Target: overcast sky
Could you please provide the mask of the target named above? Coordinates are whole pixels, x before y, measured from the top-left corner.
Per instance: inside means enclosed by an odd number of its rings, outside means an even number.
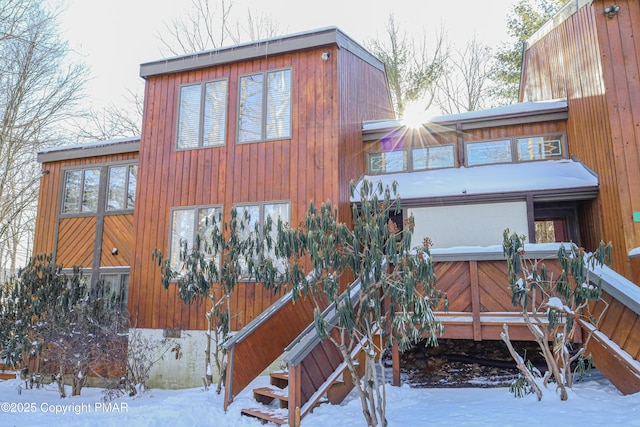
[[[288,33],[303,31],[332,26],[336,26],[360,43],[384,33],[384,24],[389,13],[393,12],[398,22],[410,31],[420,31],[423,27],[428,35],[434,34],[441,25],[445,27],[449,38],[462,47],[475,33],[487,44],[495,46],[506,38],[506,16],[514,0],[451,0],[445,1],[421,0],[234,0],[234,11],[239,16],[245,16],[247,8],[257,12],[267,12]],[[191,6],[191,0],[57,0],[67,5],[61,17],[61,29],[71,45],[91,68],[92,78],[88,88],[91,102],[97,106],[111,102],[120,102],[129,90],[141,90],[143,83],[139,76],[139,64],[163,58],[158,35],[173,17]]]

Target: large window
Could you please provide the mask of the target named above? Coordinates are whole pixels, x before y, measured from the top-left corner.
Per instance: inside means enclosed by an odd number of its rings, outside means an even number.
[[[206,242],[210,243],[210,237],[213,226],[220,221],[221,207],[206,206],[204,207],[176,208],[172,210],[171,217],[171,233],[169,247],[169,254],[170,264],[173,269],[178,271],[182,270],[180,255],[182,247],[182,242],[186,242],[187,250],[192,250],[197,234]],[[217,254],[213,257],[217,258]]]
[[[224,145],[225,141],[227,98],[227,80],[217,80],[208,82],[187,85],[180,87],[180,95],[178,119],[177,149],[189,149]]]
[[[117,273],[106,273],[100,274],[100,280],[102,280],[105,287],[105,291],[108,291],[107,298],[113,301],[119,300],[119,305],[112,307],[118,309],[123,313],[125,313],[127,309],[129,282],[129,272],[121,272]]]
[[[62,213],[89,213],[97,211],[98,204],[100,177],[100,168],[90,168],[92,169],[72,170],[66,171],[64,178]]]
[[[239,83],[238,142],[242,143],[291,138],[291,99],[292,95],[291,78],[291,69],[253,74],[241,77]]]
[[[256,228],[256,224],[264,224],[270,216],[273,224],[270,234],[271,238],[275,241],[277,237],[277,224],[279,219],[284,223],[290,223],[290,202],[275,202],[273,203],[265,203],[236,206],[237,214],[239,219],[250,218],[244,224],[244,235],[240,237],[247,238]],[[278,272],[283,273],[287,265],[287,260],[282,259],[275,257],[275,249],[273,247],[258,256],[272,259],[275,268]],[[248,267],[244,261],[241,261],[244,277],[248,277]],[[257,232],[262,233],[262,228],[260,225]],[[256,263],[260,262],[260,259],[255,259]]]
[[[135,196],[137,177],[137,164],[131,164],[129,165],[121,165],[109,167],[109,171],[107,203],[107,211],[117,210],[133,210],[135,203]]]

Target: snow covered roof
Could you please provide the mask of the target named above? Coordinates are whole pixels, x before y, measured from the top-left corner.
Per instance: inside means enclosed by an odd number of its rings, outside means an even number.
[[[118,154],[139,151],[140,136],[135,137],[121,138],[82,144],[71,145],[59,147],[54,147],[40,151],[37,155],[38,162],[42,163],[54,161],[65,160],[112,154]]]
[[[507,121],[520,123],[524,122],[566,119],[568,108],[567,100],[547,100],[549,101],[524,102],[488,109],[434,117],[430,118],[425,117],[424,128],[428,129],[430,124],[444,126],[454,124],[462,124],[462,130],[487,126],[487,122]],[[374,120],[362,122],[363,140],[369,140],[379,138],[381,133],[403,132],[410,128],[401,120]],[[366,137],[371,134],[371,138]]]
[[[527,193],[538,194],[537,200],[552,200],[561,196],[563,200],[595,198],[598,190],[598,177],[580,162],[568,159],[542,161],[440,169],[381,175],[365,175],[363,178],[375,183],[379,181],[384,185],[392,185],[395,180],[398,186],[398,192],[404,203],[410,200],[422,200],[428,203],[430,198],[440,201],[444,198],[461,198],[461,202],[472,199],[497,197],[504,198],[511,196],[521,197]],[[355,194],[351,201],[360,202],[359,189],[362,183],[362,177],[357,185]]]

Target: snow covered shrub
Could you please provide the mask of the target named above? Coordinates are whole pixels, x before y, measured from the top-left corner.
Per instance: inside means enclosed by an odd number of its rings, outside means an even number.
[[[256,220],[252,230],[250,226],[252,220],[247,211],[240,215],[234,207],[231,211],[231,220],[227,223],[223,223],[221,215],[212,215],[206,218],[207,233],[197,234],[192,246],[185,239],[180,242],[179,266],[171,265],[171,260],[164,257],[160,251],[154,249],[153,256],[161,270],[163,287],[167,290],[172,282],[177,284],[179,298],[187,304],[205,301],[211,307],[205,314],[207,322],[207,345],[205,351],[205,372],[202,379],[206,390],[213,382],[212,358],[219,375],[216,392],[221,392],[226,366],[226,352],[221,345],[227,340],[230,329],[230,319],[237,313],[232,313],[230,302],[234,290],[238,281],[254,276],[254,272],[257,267],[256,261],[264,250],[265,241],[262,237],[261,225]]]
[[[446,308],[446,296],[435,288],[436,279],[429,251],[429,240],[425,238],[421,247],[411,248],[414,225],[413,217],[406,218],[401,225],[389,219],[400,212],[400,199],[395,188],[385,187],[364,180],[359,191],[361,204],[352,208],[353,226],[338,221],[337,209],[328,201],[318,208],[311,202],[304,223],[299,229],[289,228],[287,224],[278,223],[278,239],[275,249],[276,256],[290,260],[289,267],[280,280],[292,287],[294,300],[300,298],[311,298],[315,303],[315,327],[321,339],[330,341],[341,353],[361,402],[363,414],[368,426],[386,426],[386,397],[383,361],[379,355],[395,340],[402,352],[426,336],[427,345],[436,345],[438,336],[444,329],[433,313],[444,299]],[[331,324],[321,315],[325,301],[336,304],[338,315],[337,324]],[[347,284],[355,279],[359,285],[352,288],[354,299],[340,297]],[[351,355],[359,345],[363,349],[365,362],[363,367]],[[352,185],[352,198],[357,189]],[[312,273],[307,275],[310,264]]]
[[[601,279],[589,271],[594,266],[601,266],[611,261],[611,245],[601,244],[594,253],[588,254],[574,244],[561,245],[557,254],[557,259],[562,271],[559,277],[555,278],[548,271],[544,262],[525,258],[524,242],[525,238],[514,233],[510,235],[508,228],[503,235],[503,252],[507,260],[509,281],[514,306],[520,307],[524,321],[538,345],[545,360],[548,369],[542,382],[545,387],[553,380],[560,392],[561,401],[568,398],[567,389],[573,386],[572,364],[576,365],[580,377],[591,365],[591,361],[583,356],[591,336],[589,335],[580,349],[573,349],[572,340],[579,328],[578,321],[582,320],[597,325],[598,321],[591,313],[589,303],[599,300],[601,296]],[[506,323],[501,336],[515,360],[521,376],[511,388],[516,397],[535,392],[539,400],[542,396],[542,391],[535,381],[535,371],[515,350],[511,344]]]
[[[30,363],[38,371],[29,373],[50,377],[57,383],[61,397],[65,397],[65,379],[71,379],[73,395],[79,395],[90,374],[100,377],[110,370],[124,367],[126,352],[126,337],[121,332],[126,316],[122,306],[123,293],[113,293],[101,280],[92,286],[85,281],[80,271],[76,267],[71,274],[63,274],[61,265],[53,263],[51,255],[35,255],[20,273],[18,280],[9,287],[4,289],[0,304],[0,347],[6,349],[5,364],[26,367]]]

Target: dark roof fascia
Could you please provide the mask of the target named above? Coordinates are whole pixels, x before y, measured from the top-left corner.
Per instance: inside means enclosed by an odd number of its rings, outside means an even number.
[[[372,54],[336,27],[330,27],[322,29],[299,33],[237,45],[145,63],[140,65],[140,77],[145,78],[160,75],[189,71],[224,64],[244,61],[319,47],[335,45],[350,52],[380,70],[384,72],[384,64]]]
[[[491,116],[451,119],[447,119],[448,116],[442,116],[443,119],[436,118],[420,127],[415,131],[433,134],[459,130],[464,131],[494,127],[498,127],[564,120],[568,120],[568,106],[563,106],[542,111],[538,110],[534,112],[517,112]],[[395,134],[400,135],[404,135],[411,131],[410,128],[398,121],[398,125],[380,129],[371,130],[362,132],[362,136],[363,142],[379,140],[384,137],[391,137]]]
[[[420,207],[457,205],[524,200],[529,196],[533,197],[534,202],[565,201],[590,200],[597,198],[599,186],[593,186],[591,187],[581,187],[557,189],[551,189],[532,191],[502,192],[466,195],[426,197],[406,199],[401,196],[401,204],[403,208],[412,207]],[[360,206],[361,202],[357,200],[356,205]]]
[[[548,21],[541,27],[526,41],[525,50],[530,46],[531,46],[548,34],[554,29],[560,25],[584,6],[592,4],[594,0],[571,0],[562,8]]]
[[[37,161],[43,163],[84,158],[107,155],[114,155],[127,153],[138,152],[140,145],[140,137],[128,138],[97,142],[96,143],[76,145],[50,149],[42,151],[37,154]]]

